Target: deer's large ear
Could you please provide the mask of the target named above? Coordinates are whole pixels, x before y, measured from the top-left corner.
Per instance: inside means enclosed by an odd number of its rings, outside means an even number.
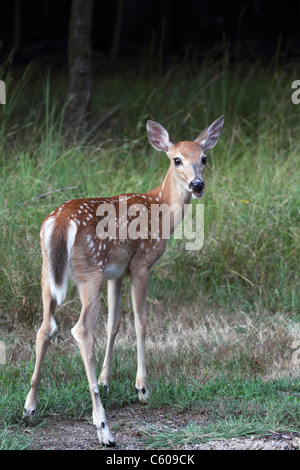
[[[154,148],[159,151],[163,151],[168,152],[171,147],[173,143],[170,139],[169,136],[168,132],[164,129],[164,127],[154,121],[148,120],[147,123],[147,134],[149,141]]]
[[[199,144],[201,147],[203,151],[212,148],[216,145],[218,141],[223,127],[224,121],[224,116],[222,116],[215,121],[207,128],[199,134],[199,135],[195,140],[195,142]]]

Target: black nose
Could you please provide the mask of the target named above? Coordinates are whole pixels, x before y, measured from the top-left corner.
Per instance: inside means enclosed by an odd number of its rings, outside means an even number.
[[[190,189],[193,191],[198,193],[199,192],[203,191],[204,187],[205,189],[205,184],[203,180],[197,179],[190,183]]]

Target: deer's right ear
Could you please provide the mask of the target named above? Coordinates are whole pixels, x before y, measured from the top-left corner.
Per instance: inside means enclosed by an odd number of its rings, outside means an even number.
[[[203,151],[212,148],[216,145],[218,141],[223,127],[224,121],[224,116],[222,116],[215,121],[207,128],[199,134],[199,136],[194,141],[200,145]]]
[[[148,120],[147,123],[147,134],[149,141],[154,148],[159,151],[163,151],[168,152],[170,149],[173,143],[170,139],[169,136],[168,132],[164,129],[164,127],[154,121]]]

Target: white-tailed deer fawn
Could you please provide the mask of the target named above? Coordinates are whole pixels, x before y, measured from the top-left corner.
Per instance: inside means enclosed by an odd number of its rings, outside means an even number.
[[[219,138],[224,122],[223,115],[207,128],[193,141],[184,141],[176,143],[170,140],[168,132],[157,122],[147,121],[147,132],[150,143],[156,150],[165,152],[170,160],[168,172],[160,186],[144,194],[127,194],[106,198],[95,198],[70,200],[55,210],[43,221],[40,234],[43,258],[42,277],[43,321],[36,338],[36,363],[31,382],[31,388],[26,400],[23,419],[31,419],[36,412],[42,363],[51,338],[56,328],[56,324],[53,316],[56,304],[61,304],[66,294],[68,274],[70,274],[77,286],[82,304],[82,310],[78,321],[71,331],[78,344],[86,371],[93,407],[93,421],[96,427],[100,443],[107,445],[114,445],[114,440],[107,424],[104,410],[100,398],[98,384],[108,387],[110,382],[113,345],[120,325],[120,304],[122,279],[128,272],[131,276],[132,286],[131,290],[137,340],[137,371],[135,384],[140,400],[146,402],[149,393],[146,380],[145,349],[146,317],[145,307],[147,286],[150,269],[165,251],[166,241],[162,233],[162,219],[158,225],[156,220],[151,220],[151,209],[154,204],[178,207],[169,221],[171,234],[184,215],[184,209],[192,197],[197,199],[202,197],[204,188],[203,175],[206,163],[205,151],[215,146]],[[99,312],[100,294],[104,281],[108,281],[108,297],[107,348],[101,373],[97,383],[93,348],[94,343],[93,330]],[[129,230],[130,224],[136,220],[137,213],[147,216],[146,231],[135,225],[136,231]]]

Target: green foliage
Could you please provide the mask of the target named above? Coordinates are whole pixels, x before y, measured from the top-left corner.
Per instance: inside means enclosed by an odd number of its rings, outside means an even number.
[[[160,184],[168,168],[168,158],[150,148],[144,126],[148,118],[161,122],[174,140],[191,139],[223,113],[225,117],[224,131],[216,148],[209,152],[205,180],[205,242],[201,252],[186,251],[184,241],[171,239],[162,261],[153,269],[149,285],[149,305],[166,305],[169,312],[173,308],[222,313],[230,321],[235,321],[238,313],[258,316],[272,325],[280,312],[295,331],[299,320],[299,248],[300,244],[299,131],[300,108],[291,103],[291,82],[300,75],[297,66],[278,67],[275,62],[266,67],[259,64],[230,64],[226,54],[218,61],[208,55],[200,66],[194,62],[171,70],[163,76],[140,74],[109,78],[95,77],[90,128],[79,139],[71,140],[63,124],[65,105],[66,78],[62,75],[42,77],[31,67],[19,78],[7,67],[0,70],[0,79],[5,78],[7,89],[7,104],[0,107],[0,212],[0,243],[1,325],[34,325],[41,317],[39,229],[44,217],[67,199],[146,191]],[[201,431],[191,424],[180,436],[171,434],[172,443],[202,441],[212,437],[260,433],[269,430],[296,429],[298,394],[279,392],[280,383],[264,377],[252,354],[237,343],[215,350],[201,344],[198,351],[173,351],[169,355],[160,352],[149,354],[152,391],[150,406],[203,407],[210,410],[213,422]],[[40,414],[59,411],[64,417],[90,415],[90,397],[79,353],[72,356],[56,353],[55,362],[46,358],[41,391]],[[11,433],[12,426],[17,428],[33,367],[33,357],[31,362],[13,364],[1,369],[1,394],[2,448],[25,447],[24,434]],[[134,393],[135,353],[133,349],[121,347],[115,351],[111,394],[102,398],[106,407],[131,403],[137,399]],[[264,346],[264,359],[283,354],[283,338],[275,339],[275,333]],[[69,301],[74,298],[76,312],[77,293],[72,289],[58,315],[73,319]],[[148,441],[166,443],[166,437],[149,431]],[[297,386],[293,378],[287,379],[284,386],[288,391]],[[124,309],[129,314],[128,289],[126,283]],[[195,372],[200,362],[202,373],[200,378]],[[242,339],[245,326],[238,323]],[[263,338],[262,334],[252,342],[256,344]],[[251,326],[250,333],[261,331]],[[165,319],[171,326],[174,319]]]
[[[168,166],[167,157],[152,150],[146,138],[145,123],[148,117],[164,123],[174,140],[195,138],[201,130],[221,114],[225,115],[224,131],[216,149],[210,152],[205,178],[207,188],[203,201],[205,208],[205,246],[200,252],[187,252],[183,242],[171,241],[161,263],[153,272],[149,292],[150,298],[167,299],[192,303],[204,299],[209,307],[225,308],[230,312],[241,307],[248,311],[259,309],[274,311],[299,312],[299,298],[297,294],[299,253],[299,146],[297,135],[300,111],[290,100],[290,81],[296,72],[287,67],[280,69],[264,68],[258,64],[229,66],[226,58],[213,64],[208,58],[206,65],[191,74],[188,68],[175,68],[159,80],[154,77],[135,79],[128,77],[109,79],[95,78],[92,119],[89,131],[79,142],[67,140],[63,122],[65,104],[63,98],[64,76],[39,78],[29,68],[18,82],[11,74],[8,78],[8,104],[0,108],[2,129],[0,206],[1,212],[1,265],[2,305],[19,313],[24,311],[23,298],[27,299],[25,312],[30,322],[40,307],[39,274],[40,270],[39,227],[44,217],[67,199],[88,196],[117,194],[128,191],[142,192],[160,184]]]

